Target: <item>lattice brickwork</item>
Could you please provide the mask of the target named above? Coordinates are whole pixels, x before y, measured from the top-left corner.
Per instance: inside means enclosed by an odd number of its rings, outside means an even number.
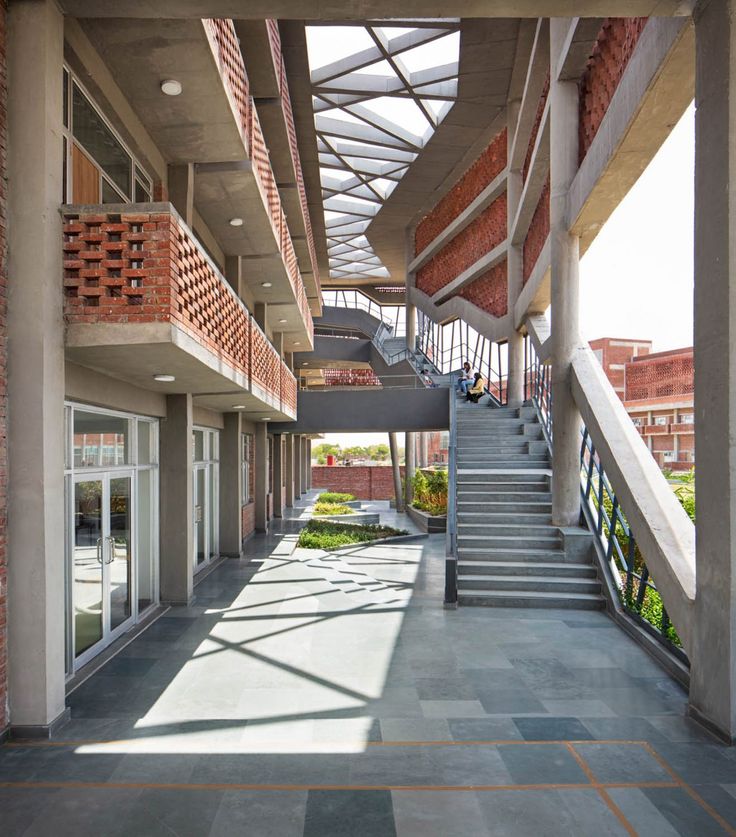
[[[281,369],[281,399],[282,411],[289,413],[291,415],[296,416],[297,408],[297,381],[293,374],[286,368],[282,364]]]
[[[534,148],[541,124],[544,111],[548,97],[550,85],[550,75],[548,71],[545,81],[535,115],[535,119],[530,138],[525,159],[522,170],[522,181],[526,182],[530,166]]]
[[[416,287],[431,296],[454,279],[505,240],[507,233],[507,200],[505,193],[500,196],[470,224],[434,255],[432,259],[417,271],[416,280]]]
[[[693,350],[689,349],[680,354],[668,354],[662,357],[651,356],[644,360],[626,364],[625,377],[625,401],[630,401],[674,396],[691,395],[694,391],[694,363]]]
[[[68,323],[127,323],[172,322],[244,375],[249,375],[249,314],[177,217],[167,211],[66,214],[64,228],[64,276],[65,314]]]
[[[252,320],[251,325],[252,377],[253,381],[268,391],[277,395],[281,399],[281,369],[282,363],[276,350],[268,340],[256,322]]]
[[[482,310],[496,317],[502,317],[507,313],[508,305],[507,272],[507,263],[505,259],[468,285],[464,287],[459,295],[472,303]]]
[[[326,386],[381,386],[381,381],[371,369],[324,369],[323,373]]]
[[[424,217],[417,227],[415,235],[415,254],[421,253],[444,229],[468,207],[472,202],[500,173],[506,167],[507,157],[507,133],[505,129],[498,134],[464,174],[450,192],[445,195],[428,215]]]
[[[594,48],[588,62],[586,71],[580,81],[579,106],[579,160],[582,162],[598,130],[640,37],[648,18],[642,17],[629,17],[625,18],[607,18],[601,28]]]
[[[529,227],[523,246],[523,285],[527,282],[535,266],[549,234],[550,228],[550,183],[548,179],[540,197]]]

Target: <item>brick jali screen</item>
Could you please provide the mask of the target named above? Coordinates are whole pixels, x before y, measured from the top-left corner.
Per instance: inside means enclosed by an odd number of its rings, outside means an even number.
[[[523,283],[527,283],[547,239],[550,229],[550,183],[549,178],[541,194],[524,241],[523,250]]]
[[[508,303],[507,276],[507,263],[505,259],[461,290],[460,296],[469,301],[485,312],[497,317],[503,316],[507,313]]]
[[[627,364],[625,376],[625,401],[629,401],[656,398],[666,396],[675,396],[688,395],[694,393],[694,360],[692,351],[683,354],[650,359]]]

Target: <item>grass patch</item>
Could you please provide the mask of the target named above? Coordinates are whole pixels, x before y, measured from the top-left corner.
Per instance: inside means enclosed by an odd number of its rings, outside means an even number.
[[[327,550],[355,543],[367,542],[397,535],[406,535],[406,531],[382,525],[367,525],[336,523],[325,521],[318,521],[313,519],[301,530],[298,541],[298,546],[310,549],[320,549]]]
[[[319,503],[344,503],[356,500],[356,497],[350,493],[330,492],[323,492],[318,496],[317,501]]]
[[[314,514],[319,515],[348,515],[355,514],[355,510],[350,507],[339,503],[327,502],[317,502],[314,507]]]

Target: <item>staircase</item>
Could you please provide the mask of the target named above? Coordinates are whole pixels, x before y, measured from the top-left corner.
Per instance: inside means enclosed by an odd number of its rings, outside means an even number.
[[[566,538],[565,533],[551,523],[551,467],[547,447],[533,407],[491,409],[483,404],[463,403],[457,407],[457,509],[458,603],[462,605],[596,609],[605,606],[596,570],[592,563],[588,539]]]

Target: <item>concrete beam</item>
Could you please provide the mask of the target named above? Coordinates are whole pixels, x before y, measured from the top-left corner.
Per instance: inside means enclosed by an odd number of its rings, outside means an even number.
[[[387,389],[339,391],[299,391],[298,396],[298,420],[293,423],[274,423],[270,429],[274,432],[292,431],[298,433],[349,432],[377,432],[438,430],[449,429],[449,412],[447,390],[443,388],[430,389]]]
[[[528,316],[546,311],[551,301],[550,263],[551,257],[551,239],[549,235],[541,250],[531,274],[519,293],[513,312],[515,328],[520,328]]]
[[[430,298],[416,287],[407,287],[407,296],[410,302],[434,321],[441,323],[457,318],[464,320],[481,335],[494,342],[500,342],[506,340],[511,322],[511,315],[507,314],[500,318],[496,318],[482,310],[466,299],[456,296],[439,305],[435,305]]]
[[[587,64],[601,28],[604,18],[595,18],[577,17],[571,19],[563,43],[556,70],[556,78],[560,80],[577,80],[581,78],[587,68]]]
[[[549,21],[541,17],[537,23],[520,106],[514,120],[510,121],[509,128],[511,146],[508,158],[511,171],[520,171],[524,163],[542,91],[549,67]]]

